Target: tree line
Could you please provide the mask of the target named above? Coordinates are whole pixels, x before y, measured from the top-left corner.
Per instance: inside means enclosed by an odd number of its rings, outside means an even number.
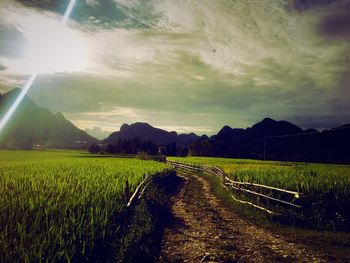
[[[139,153],[146,153],[149,155],[155,155],[178,156],[187,156],[189,152],[189,147],[178,147],[176,143],[170,143],[166,145],[157,145],[150,141],[144,141],[137,137],[136,137],[132,139],[120,139],[116,142],[113,143],[103,144],[94,143],[89,146],[88,151],[94,154],[100,153],[107,154],[120,154],[135,155]]]

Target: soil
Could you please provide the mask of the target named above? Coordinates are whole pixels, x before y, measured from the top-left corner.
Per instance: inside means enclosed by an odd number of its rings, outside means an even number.
[[[326,257],[321,252],[317,254],[301,244],[293,243],[287,240],[281,236],[268,230],[257,226],[246,220],[230,209],[224,206],[216,196],[212,193],[209,183],[202,177],[194,173],[178,170],[178,176],[182,178],[180,189],[172,198],[170,208],[174,221],[165,228],[161,246],[159,262],[327,262]]]

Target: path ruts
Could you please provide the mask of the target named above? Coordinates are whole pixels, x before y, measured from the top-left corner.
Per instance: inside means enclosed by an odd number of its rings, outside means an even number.
[[[258,227],[244,220],[238,215],[224,207],[211,191],[209,183],[201,177],[193,173],[179,170],[178,174],[183,180],[181,190],[172,198],[171,212],[175,218],[174,223],[168,226],[165,230],[161,246],[161,254],[158,262],[327,262],[320,257],[314,254],[303,246],[288,242],[281,237],[266,230]]]

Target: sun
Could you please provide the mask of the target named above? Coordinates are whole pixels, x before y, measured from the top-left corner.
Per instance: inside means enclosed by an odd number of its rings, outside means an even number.
[[[30,74],[49,74],[84,71],[88,65],[89,55],[88,42],[85,38],[82,33],[54,20],[49,19],[43,20],[39,20],[33,19],[23,27],[22,32],[26,40],[25,44],[23,57],[19,60],[11,61],[12,68],[19,73]]]
[[[87,44],[81,36],[75,31],[60,23],[55,23],[51,22],[51,23],[38,26],[32,28],[26,32],[27,45],[24,57],[26,63],[32,67],[34,71],[40,74],[46,74],[62,72],[67,72],[82,71],[87,67],[88,59],[88,51]]]

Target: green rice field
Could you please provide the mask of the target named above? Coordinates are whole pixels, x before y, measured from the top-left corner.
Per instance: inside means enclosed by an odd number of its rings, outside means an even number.
[[[188,157],[186,158],[168,158],[171,160],[196,165],[210,165],[219,167],[232,179],[236,181],[256,183],[300,192],[300,199],[294,202],[303,206],[303,210],[283,210],[286,216],[294,218],[320,228],[335,229],[344,229],[349,230],[350,226],[350,165],[338,165],[284,162],[221,158],[199,157]]]
[[[166,164],[157,162],[123,158],[101,157],[75,151],[0,151],[0,262],[39,262],[76,261],[83,262],[89,259],[96,247],[102,247],[119,231],[118,220],[118,214],[126,203],[124,191],[127,178],[132,192],[146,175],[157,173],[169,169]]]

